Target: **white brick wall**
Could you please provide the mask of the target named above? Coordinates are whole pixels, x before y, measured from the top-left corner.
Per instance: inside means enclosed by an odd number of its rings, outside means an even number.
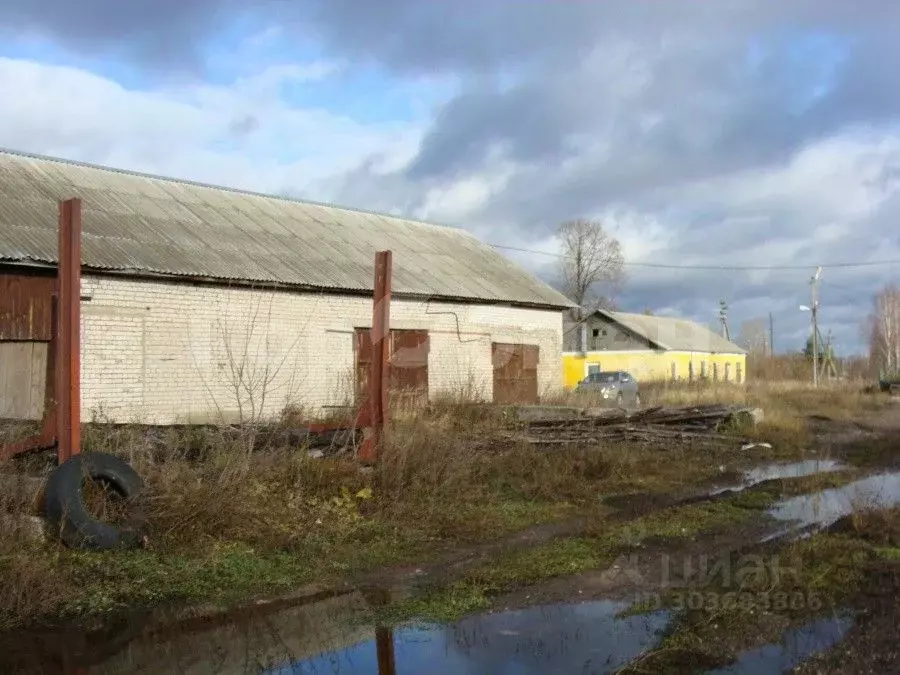
[[[85,421],[93,415],[120,422],[168,423],[247,419],[260,414],[275,414],[287,404],[301,405],[312,412],[348,401],[353,371],[353,328],[371,326],[371,298],[264,291],[86,276],[82,281],[83,292],[92,298],[82,303],[82,404]],[[430,331],[429,393],[474,388],[489,399],[492,395],[491,341],[533,344],[540,347],[539,387],[543,392],[562,386],[561,342],[562,312],[493,306],[395,300],[391,304],[391,327]]]

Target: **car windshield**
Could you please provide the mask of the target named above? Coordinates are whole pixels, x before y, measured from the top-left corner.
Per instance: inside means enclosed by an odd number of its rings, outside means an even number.
[[[596,373],[592,379],[597,382],[606,383],[613,383],[617,381],[617,373]]]

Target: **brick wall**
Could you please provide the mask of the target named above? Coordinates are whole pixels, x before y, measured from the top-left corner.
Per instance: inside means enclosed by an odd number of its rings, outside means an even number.
[[[314,413],[349,401],[353,369],[353,328],[371,326],[372,300],[362,297],[279,292],[86,276],[82,282],[83,294],[91,297],[82,303],[82,402],[85,421],[94,416],[112,421],[154,423],[232,421],[277,413],[286,405],[300,405]],[[427,329],[430,335],[429,388],[431,396],[438,392],[466,390],[492,397],[491,342],[520,342],[540,346],[539,387],[545,392],[562,386],[561,340],[562,312],[505,307],[395,300],[391,304],[391,323],[394,328]]]

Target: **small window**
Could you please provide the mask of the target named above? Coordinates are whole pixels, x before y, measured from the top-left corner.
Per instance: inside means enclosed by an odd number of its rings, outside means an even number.
[[[724,378],[726,382],[730,381],[731,375],[731,366],[730,362],[725,364]]]
[[[741,363],[737,363],[736,366],[736,383],[740,384],[742,381],[742,367]]]
[[[600,329],[593,329],[592,332],[592,337],[596,338],[600,336]]]
[[[719,377],[719,364],[715,362],[713,364],[713,379],[714,381],[718,381]]]
[[[673,382],[677,380],[677,364],[675,361],[671,362],[671,379]]]
[[[700,377],[702,378],[706,378],[707,376],[707,363],[704,359],[704,361],[701,361],[701,368]]]
[[[692,360],[691,362],[690,360],[688,370],[688,375],[689,381],[693,382],[695,375],[694,368],[694,364]]]

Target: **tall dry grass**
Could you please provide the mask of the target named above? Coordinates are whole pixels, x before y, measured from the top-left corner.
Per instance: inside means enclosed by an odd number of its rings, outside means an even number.
[[[260,553],[286,552],[341,559],[378,544],[387,561],[409,542],[417,542],[419,556],[435,544],[449,545],[495,538],[501,533],[568,513],[571,508],[596,508],[599,494],[667,489],[697,480],[719,462],[706,451],[700,463],[690,447],[665,447],[666,462],[660,462],[660,448],[598,444],[547,451],[517,440],[505,407],[486,404],[460,392],[437,396],[427,403],[396,398],[383,452],[375,471],[362,472],[351,453],[311,458],[306,446],[279,432],[303,425],[310,418],[302,409],[289,409],[275,423],[253,429],[254,438],[263,440],[248,453],[243,429],[231,427],[144,427],[136,425],[91,424],[84,427],[84,448],[122,456],[134,466],[146,482],[142,506],[147,519],[148,546],[159,556],[210,557],[224,545],[240,544]],[[645,385],[646,398],[655,403],[678,404],[717,402],[762,406],[768,420],[786,426],[808,412],[848,417],[875,404],[862,390],[825,386],[816,390],[795,381],[737,386],[724,383]],[[8,581],[0,595],[0,617],[40,615],[52,610],[61,595],[78,593],[63,571],[55,544],[34,547],[21,533],[0,528],[0,571]]]
[[[765,381],[751,381],[740,385],[728,382],[662,383],[649,383],[641,387],[645,402],[669,405],[694,405],[718,403],[757,406],[764,410],[768,419],[790,418],[815,414],[844,419],[877,409],[885,403],[882,399],[869,393],[863,383],[848,381],[820,382],[818,387],[814,387],[811,382],[795,380],[769,380]]]

